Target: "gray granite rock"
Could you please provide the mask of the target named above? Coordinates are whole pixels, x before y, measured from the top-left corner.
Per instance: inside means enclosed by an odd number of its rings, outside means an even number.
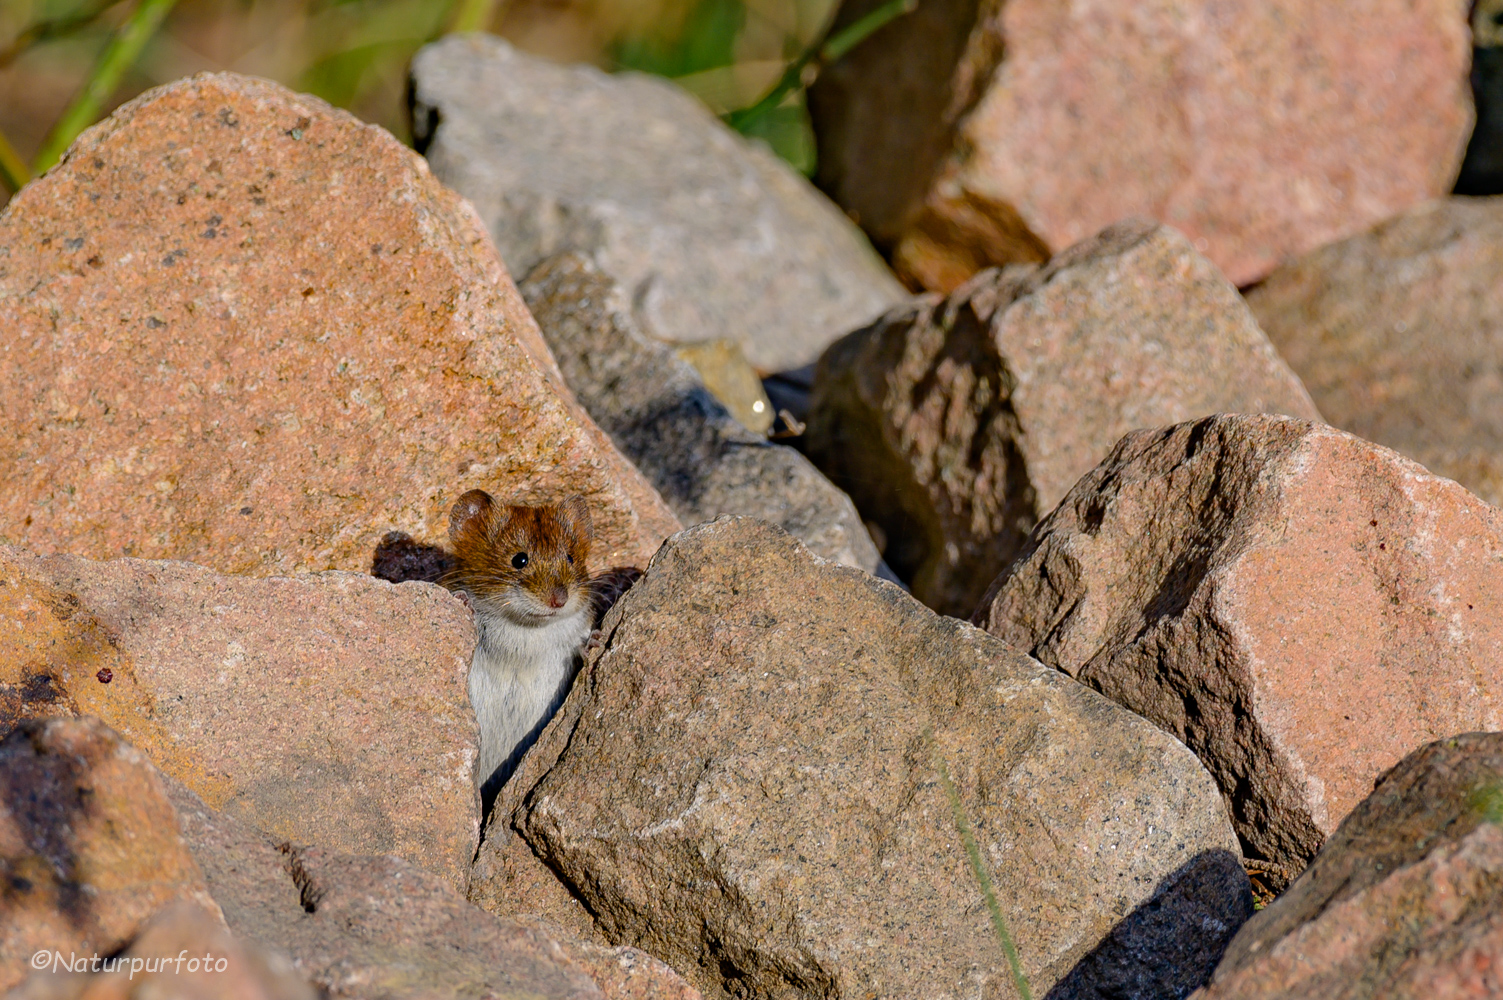
[[[874,573],[880,557],[851,500],[794,449],[774,444],[739,424],[706,389],[692,367],[677,358],[672,349],[641,334],[623,289],[583,255],[571,252],[549,259],[532,271],[519,287],[571,389],[597,423],[641,470],[684,524],[696,524],[724,513],[751,515],[779,525],[822,557]]]
[[[884,997],[932,1000],[1012,996],[1012,981],[968,857],[939,766],[943,761],[1037,998],[1180,997],[1202,983],[1252,904],[1230,823],[1209,776],[1182,744],[1079,684],[959,621],[936,615],[895,587],[849,568],[818,561],[789,535],[751,518],[720,518],[673,536],[604,622],[604,646],[590,657],[562,710],[497,801],[476,866],[477,879],[520,840],[581,899],[608,941],[639,946],[670,962],[711,997]]]
[[[518,52],[494,36],[468,35],[448,37],[419,51],[412,65],[414,138],[436,175],[476,205],[512,275],[521,275],[557,251],[584,250],[628,289],[639,322],[652,336],[677,343],[725,337],[739,342],[752,365],[765,372],[807,365],[831,341],[904,298],[902,290],[853,224],[801,177],[764,148],[739,138],[693,98],[665,81],[635,74],[606,75],[588,66],[565,67]]]

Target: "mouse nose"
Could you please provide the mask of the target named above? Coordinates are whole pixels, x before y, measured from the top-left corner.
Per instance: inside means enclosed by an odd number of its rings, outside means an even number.
[[[548,598],[548,603],[550,607],[555,609],[563,607],[567,603],[568,597],[567,590],[562,587],[554,587],[551,591]]]

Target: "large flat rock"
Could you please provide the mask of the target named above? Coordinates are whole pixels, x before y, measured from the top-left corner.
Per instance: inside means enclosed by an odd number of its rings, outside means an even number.
[[[927,295],[831,345],[817,366],[805,451],[887,536],[885,559],[925,603],[950,615],[969,616],[992,579],[1006,566],[1036,522],[1131,429],[1175,423],[1216,412],[1274,412],[1319,419],[1309,396],[1263,335],[1235,288],[1176,231],[1139,219],[1109,228],[1041,267],[1020,265],[983,273],[945,299]]]
[[[646,337],[637,325],[625,289],[583,255],[567,252],[541,263],[519,286],[571,388],[596,422],[649,479],[684,524],[693,525],[726,513],[754,516],[783,527],[820,556],[873,573],[880,558],[850,498],[828,481],[804,456],[745,428],[707,391],[699,376],[666,345]]]
[[[1436,1000],[1495,997],[1503,993],[1503,732],[1461,734],[1416,749],[1378,781],[1376,788],[1341,824],[1312,864],[1279,899],[1243,926],[1207,988],[1194,994],[1194,1000],[1247,1000],[1299,996],[1338,1000]]]
[[[1128,436],[1038,525],[1013,567],[999,579],[975,618],[990,632],[1090,685],[1185,741],[1217,779],[1248,852],[1299,871],[1384,773],[1417,745],[1457,732],[1503,728],[1503,512],[1391,451],[1329,427],[1273,416],[1227,415]]]
[[[1271,340],[1303,380],[1325,416],[1336,426],[1394,449],[1459,482],[1495,505],[1503,505],[1503,281],[1503,199],[1455,197],[1426,203],[1347,240],[1321,248],[1281,267],[1248,294],[1248,303]]]
[[[472,773],[478,751],[478,729],[465,686],[476,635],[471,614],[458,598],[431,583],[390,584],[368,576],[340,572],[264,579],[224,576],[190,564],[139,560],[97,562],[68,555],[43,558],[0,546],[0,708],[19,707],[18,716],[81,713],[101,717],[162,769],[215,806],[282,839],[362,854],[397,854],[463,888],[479,833],[479,804]]]
[[[824,345],[900,300],[903,291],[849,219],[771,152],[734,134],[689,94],[660,79],[631,73],[609,76],[589,66],[563,66],[522,53],[490,35],[448,37],[418,52],[412,67],[415,137],[437,175],[477,206],[512,274],[521,275],[549,256],[568,249],[587,253],[626,288],[646,333],[674,343],[726,338],[738,341],[751,364],[763,371],[790,369],[812,362]]]
[[[297,570],[366,569],[379,538],[396,528],[427,544],[442,542],[452,501],[473,487],[516,502],[550,501],[578,492],[591,503],[601,565],[641,564],[678,522],[563,388],[548,351],[471,208],[431,176],[422,160],[381,129],[268,82],[224,74],[199,76],[148,92],[82,135],[63,162],[14,198],[0,216],[0,322],[8,344],[0,363],[0,541],[85,555],[185,559],[229,572],[263,575]]]
[[[936,615],[892,585],[850,568],[819,561],[786,533],[750,518],[722,518],[675,535],[606,619],[604,646],[588,661],[564,707],[498,799],[479,860],[520,840],[579,898],[610,942],[636,945],[668,961],[710,996],[959,998],[1011,991],[1011,978],[939,772],[945,766],[1037,996],[1113,997],[1116,959],[1145,944],[1148,995],[1182,994],[1202,982],[1226,940],[1252,908],[1232,829],[1209,777],[1184,747],[1151,725],[964,623]]]
[[[1138,0],[1109,4],[1070,4],[1047,0],[1010,0],[1006,4],[940,1],[895,22],[822,74],[809,96],[819,148],[819,182],[915,275],[944,274],[948,247],[964,259],[978,248],[975,233],[994,233],[994,263],[1030,258],[1038,239],[1054,250],[1070,245],[1127,215],[1146,214],[1183,231],[1239,286],[1263,276],[1282,260],[1359,231],[1384,217],[1451,190],[1472,125],[1468,0],[1373,0],[1356,17],[1348,6],[1289,0]],[[844,0],[837,27],[879,6],[876,0]],[[905,262],[910,235],[929,245]]]

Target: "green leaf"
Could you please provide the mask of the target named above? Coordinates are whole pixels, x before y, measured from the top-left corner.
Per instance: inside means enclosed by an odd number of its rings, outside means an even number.
[[[781,158],[808,177],[813,175],[817,165],[817,155],[812,127],[801,92],[791,101],[749,122],[741,132],[747,137],[763,141]]]
[[[741,0],[700,0],[687,17],[680,31],[670,37],[656,36],[629,38],[619,42],[610,56],[618,67],[674,78],[735,63],[735,44],[746,22],[746,9]]]

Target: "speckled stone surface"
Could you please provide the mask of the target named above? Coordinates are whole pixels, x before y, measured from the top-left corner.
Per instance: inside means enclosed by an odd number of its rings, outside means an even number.
[[[223,810],[284,840],[359,853],[401,855],[463,888],[479,832],[479,804],[472,780],[479,733],[465,687],[475,635],[471,614],[458,598],[431,583],[390,584],[367,576],[343,572],[261,579],[226,576],[190,564],[139,560],[99,562],[68,556],[42,558],[0,546],[0,688],[51,693],[50,710],[102,717],[162,769]]]
[[[1420,744],[1457,732],[1503,729],[1503,513],[1395,453],[1328,427],[1280,417],[1233,415],[1129,435],[1035,530],[1009,574],[999,579],[976,617],[990,632],[1101,691],[1184,741],[1217,777],[1241,836],[1259,856],[1301,870],[1342,819],[1369,793],[1376,778]]]
[[[903,290],[851,221],[771,151],[732,132],[695,98],[664,79],[636,73],[606,75],[590,65],[563,66],[519,51],[497,37],[479,34],[447,37],[419,51],[412,63],[414,134],[438,176],[475,204],[512,273],[519,278],[547,257],[570,250],[588,254],[625,289],[647,334],[674,343],[732,338],[755,368],[768,373],[811,363],[824,345],[903,299]]]
[[[1275,271],[1246,297],[1260,325],[1307,386],[1325,416],[1338,427],[1406,454],[1436,473],[1454,479],[1494,505],[1503,505],[1503,280],[1503,198],[1454,198],[1426,203],[1347,240],[1316,250]]]
[[[470,905],[452,886],[398,858],[344,855],[318,848],[284,845],[209,806],[181,784],[169,781],[169,793],[178,812],[185,838],[234,934],[289,957],[296,969],[329,996],[400,998],[441,997],[512,1000],[699,1000],[699,994],[667,966],[636,950],[586,944],[543,922],[498,919]]]
[[[1264,337],[1235,288],[1176,231],[1144,220],[1128,220],[1057,256],[1044,267],[1019,265],[979,275],[946,299],[928,295],[831,345],[817,367],[804,450],[886,535],[885,559],[925,603],[947,614],[968,617],[996,574],[1003,570],[1038,520],[1130,430],[1171,424],[1216,412],[1277,412],[1319,419],[1307,393]]]
[[[178,558],[245,575],[367,567],[382,535],[398,529],[427,544],[444,540],[450,504],[470,487],[523,503],[583,494],[592,506],[599,566],[642,564],[678,522],[563,389],[547,350],[472,209],[433,178],[422,160],[381,129],[268,82],[226,74],[200,76],[148,92],[81,136],[63,163],[22,191],[0,217],[0,477],[0,541],[96,557]]]
[[[635,321],[625,289],[581,254],[565,253],[542,262],[519,285],[572,390],[597,422],[648,478],[686,526],[726,513],[753,516],[780,525],[822,557],[873,572],[880,557],[849,497],[831,484],[803,455],[744,427],[709,393],[697,373],[669,347],[645,336]]]
[[[605,645],[590,659],[561,711],[500,797],[488,831],[514,831],[585,903],[609,941],[640,947],[670,962],[710,997],[827,995],[961,998],[1010,989],[1010,978],[937,772],[936,755],[946,763],[1037,996],[1041,996],[1194,860],[1236,869],[1236,841],[1212,781],[1185,748],[1151,725],[962,622],[937,616],[895,587],[856,570],[819,561],[781,530],[749,518],[720,518],[673,537],[605,620]],[[1211,961],[1252,906],[1244,879],[1211,884],[1164,926],[1175,938],[1212,941]],[[1154,971],[1160,991],[1194,988],[1211,970],[1163,963]],[[1102,997],[1088,981],[1068,996]]]
[[[1451,190],[1472,125],[1468,0],[1375,0],[1361,7],[1293,0],[1137,0],[1117,3],[1062,3],[1052,0],[925,3],[926,13],[901,19],[859,47],[814,88],[810,103],[819,139],[820,185],[883,241],[896,240],[926,207],[965,226],[967,209],[999,206],[1057,251],[1128,215],[1145,214],[1183,230],[1239,286],[1263,276],[1282,260],[1359,231],[1382,218]],[[878,6],[877,0],[844,0],[838,25]]]
[[[200,870],[184,842],[160,775],[145,757],[97,719],[30,720],[0,743],[0,872],[6,880],[0,898],[0,990],[9,990],[32,973],[31,957],[41,950],[60,951],[67,962],[77,955],[110,955],[131,941],[158,909],[175,901],[192,901],[208,908],[207,919],[221,920]]]
[[[702,994],[666,963],[637,948],[626,946],[612,947],[578,937],[547,920],[525,917],[512,922],[533,928],[548,938],[570,963],[587,973],[607,1000],[702,1000]]]
[[[1247,1000],[1298,996],[1350,1000],[1479,1000],[1503,995],[1503,752],[1503,732],[1463,734],[1421,747],[1397,765],[1339,827],[1306,872],[1276,901],[1243,926],[1207,988],[1193,995],[1196,1000]]]

